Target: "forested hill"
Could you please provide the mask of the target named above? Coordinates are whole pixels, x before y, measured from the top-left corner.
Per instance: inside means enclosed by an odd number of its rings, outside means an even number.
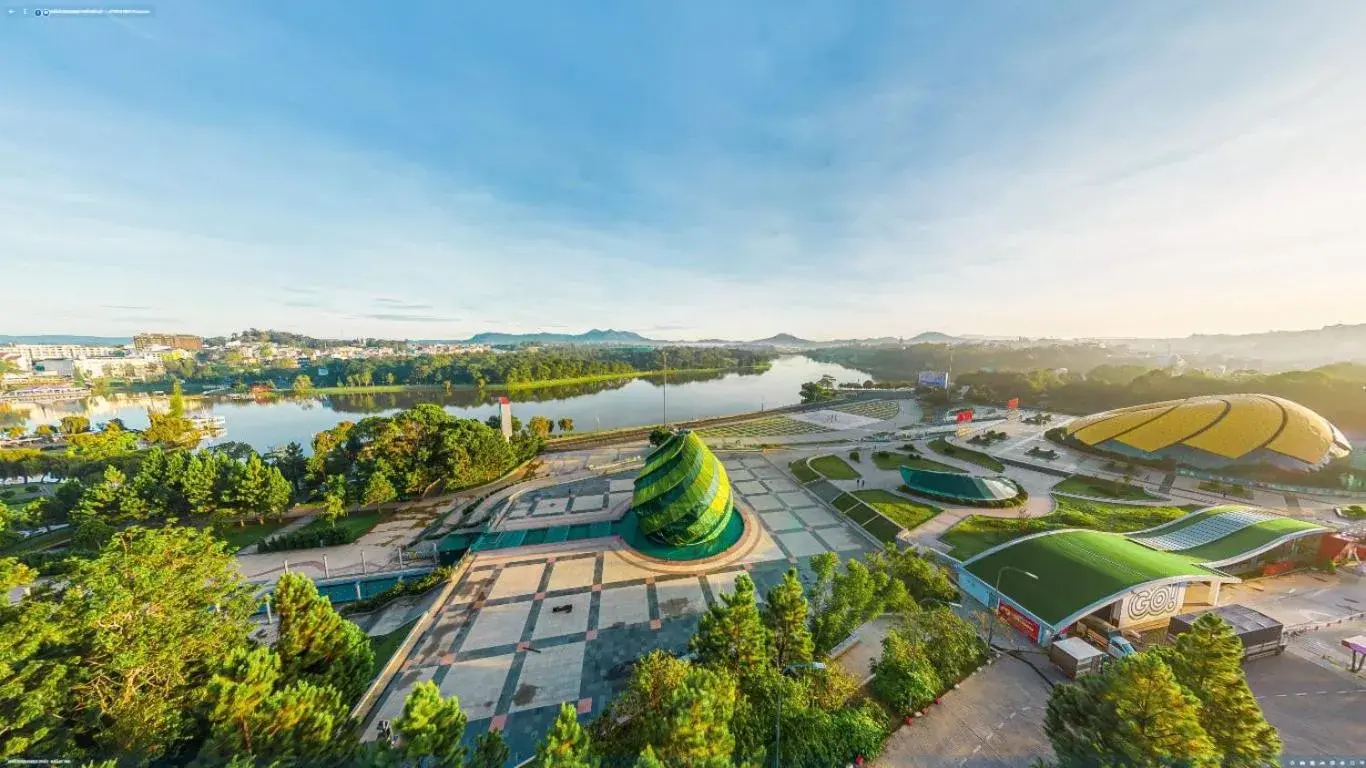
[[[914,381],[920,371],[970,371],[984,369],[1011,371],[1064,368],[1084,372],[1102,364],[1143,363],[1145,359],[1097,344],[1063,344],[1020,348],[1009,348],[993,345],[918,343],[905,346],[863,347],[838,347],[813,350],[805,354],[818,361],[836,363],[869,372],[880,380]]]
[[[249,370],[194,362],[168,363],[169,373],[200,383],[220,383],[226,380],[250,383],[268,380],[285,387],[300,374],[308,374],[312,386],[429,385],[442,386],[519,384],[663,370],[666,362],[669,370],[702,370],[731,369],[768,364],[774,354],[766,350],[695,347],[643,348],[607,347],[555,347],[533,351],[495,352],[425,355],[353,360],[329,360],[304,368],[280,367]]]
[[[971,372],[956,376],[954,383],[970,387],[969,397],[988,402],[1001,402],[1018,396],[1026,406],[1041,406],[1076,414],[1085,414],[1121,407],[1203,395],[1249,393],[1276,395],[1299,403],[1316,411],[1344,430],[1356,434],[1366,433],[1366,392],[1360,379],[1342,378],[1324,370],[1218,376],[1197,372],[1176,376],[1164,370],[1136,370],[1130,366],[1103,366],[1092,370],[1086,377],[1074,374],[1060,375],[1047,369],[1028,372]]]

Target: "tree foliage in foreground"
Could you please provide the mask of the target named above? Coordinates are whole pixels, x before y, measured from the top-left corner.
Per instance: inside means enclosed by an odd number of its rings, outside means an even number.
[[[1156,654],[1145,652],[1116,661],[1103,673],[1085,677],[1075,683],[1056,686],[1048,702],[1044,729],[1062,766],[1096,764],[1138,766],[1186,765],[1195,768],[1219,766],[1220,754],[1199,723],[1199,700],[1180,686],[1168,666]]]
[[[280,657],[283,672],[288,678],[311,682],[335,689],[348,706],[358,700],[368,684],[373,671],[374,655],[368,638],[360,627],[339,615],[326,597],[320,595],[313,581],[297,572],[280,576],[272,599],[278,619],[279,638],[274,648]]]
[[[1237,768],[1249,768],[1270,764],[1281,752],[1281,742],[1277,730],[1267,722],[1246,681],[1242,665],[1243,645],[1227,623],[1217,614],[1211,612],[1198,617],[1189,630],[1179,635],[1173,646],[1155,649],[1171,669],[1178,683],[1200,701],[1199,722],[1221,754],[1222,765]]]

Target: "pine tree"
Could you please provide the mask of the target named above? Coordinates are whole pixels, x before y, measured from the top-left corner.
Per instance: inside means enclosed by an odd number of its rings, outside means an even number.
[[[82,723],[76,736],[100,753],[157,758],[195,732],[206,700],[208,674],[248,642],[249,618],[257,604],[251,588],[243,582],[235,558],[224,552],[220,541],[207,532],[183,525],[150,530],[134,527],[118,532],[96,558],[83,563],[67,577],[69,584],[61,593],[61,621],[73,638],[66,652],[81,660],[68,681],[75,711],[70,722]]]
[[[442,699],[438,686],[429,680],[415,685],[405,700],[403,712],[392,724],[399,741],[398,750],[403,761],[409,764],[448,768],[455,768],[461,765],[465,751],[461,743],[468,719],[460,707],[457,697]]]
[[[476,739],[475,748],[466,764],[467,768],[504,768],[510,756],[510,750],[500,730],[491,728]]]
[[[340,736],[349,714],[337,690],[303,681],[286,683],[280,675],[280,657],[268,648],[258,647],[250,650],[242,648],[209,683],[209,715],[210,731],[202,749],[202,756],[209,761],[220,761],[239,754],[251,755],[261,761],[284,760],[314,760],[336,754],[346,740]]]
[[[579,724],[575,708],[566,702],[561,705],[560,711],[549,732],[537,747],[534,765],[538,768],[591,768],[598,763],[591,756],[589,734]]]
[[[253,453],[245,464],[239,465],[234,473],[228,495],[229,501],[240,513],[260,518],[275,517],[283,513],[288,504],[291,493],[289,485],[277,468],[267,466],[257,454]]]
[[[63,644],[67,640],[54,603],[32,596],[12,605],[4,601],[0,608],[0,681],[0,760],[29,754],[63,754],[68,733],[61,715],[69,707],[70,695],[67,678],[70,671],[61,656],[44,653],[45,649]],[[15,587],[33,582],[38,576],[33,570],[11,558],[0,558],[0,591],[6,592]]]
[[[1242,666],[1243,646],[1228,624],[1215,613],[1207,613],[1197,618],[1188,631],[1178,636],[1174,646],[1162,648],[1160,653],[1178,682],[1201,702],[1199,717],[1201,725],[1222,754],[1224,766],[1253,768],[1273,763],[1282,750],[1278,731],[1268,723],[1247,684]]]
[[[735,740],[729,727],[736,706],[737,679],[723,670],[715,670],[704,667],[692,667],[682,685],[669,690],[665,698],[662,722],[665,738],[658,746],[658,754],[665,759],[685,765],[708,765],[718,761],[727,762],[735,747]]]
[[[218,493],[219,465],[214,452],[202,451],[192,455],[188,461],[181,479],[181,494],[189,508],[190,514],[208,516],[214,513],[218,505]]]
[[[1172,672],[1156,653],[1145,652],[1119,660],[1102,674],[1085,678],[1079,684],[1055,686],[1046,714],[1045,731],[1061,761],[1082,764],[1095,763],[1146,766],[1183,765],[1192,768],[1212,768],[1219,765],[1219,752],[1199,723],[1199,700],[1179,686]]]
[[[275,648],[281,659],[282,676],[288,681],[305,680],[336,689],[346,704],[354,703],[362,694],[372,675],[374,659],[372,648],[363,630],[339,614],[327,599],[319,594],[313,582],[302,574],[290,573],[282,576],[277,582],[272,600],[278,617],[279,638]]]
[[[665,768],[664,763],[656,756],[652,747],[647,744],[640,754],[637,760],[634,764],[634,768]]]
[[[722,593],[720,605],[713,606],[701,617],[698,630],[690,642],[690,649],[698,654],[699,662],[721,666],[738,676],[769,663],[769,634],[761,619],[755,596],[755,586],[748,574],[742,573],[736,578],[734,594]]]
[[[770,633],[770,654],[773,662],[780,670],[793,663],[810,661],[813,654],[813,644],[808,622],[808,605],[802,586],[795,569],[789,569],[781,583],[769,591],[763,611],[763,621]]]

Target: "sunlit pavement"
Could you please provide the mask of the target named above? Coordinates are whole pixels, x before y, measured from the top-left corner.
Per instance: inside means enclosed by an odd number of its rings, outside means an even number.
[[[809,562],[812,555],[833,550],[846,557],[864,554],[876,546],[860,530],[801,488],[767,458],[758,453],[720,454],[742,507],[751,511],[762,527],[758,544],[738,562],[722,567],[656,571],[614,553],[586,548],[591,542],[548,551],[543,546],[519,556],[515,550],[481,555],[416,647],[366,723],[366,737],[374,737],[379,720],[396,718],[411,687],[424,679],[438,683],[444,695],[457,695],[469,718],[466,742],[493,726],[502,729],[515,757],[529,758],[563,702],[573,703],[585,721],[596,715],[629,678],[631,661],[655,648],[681,653],[695,630],[699,615],[723,592],[732,591],[735,577],[748,571],[763,596],[794,565],[811,582]],[[538,489],[523,517],[535,519],[544,503],[552,512],[566,507],[554,488]],[[595,478],[557,489],[562,497],[587,498],[574,488],[597,488],[610,505],[612,479]]]

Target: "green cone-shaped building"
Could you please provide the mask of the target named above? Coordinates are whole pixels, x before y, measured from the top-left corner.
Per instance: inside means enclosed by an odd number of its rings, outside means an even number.
[[[712,541],[724,532],[734,512],[732,489],[724,467],[707,446],[691,431],[681,430],[651,453],[634,484],[633,507],[640,531],[652,541],[674,547],[692,546]]]

